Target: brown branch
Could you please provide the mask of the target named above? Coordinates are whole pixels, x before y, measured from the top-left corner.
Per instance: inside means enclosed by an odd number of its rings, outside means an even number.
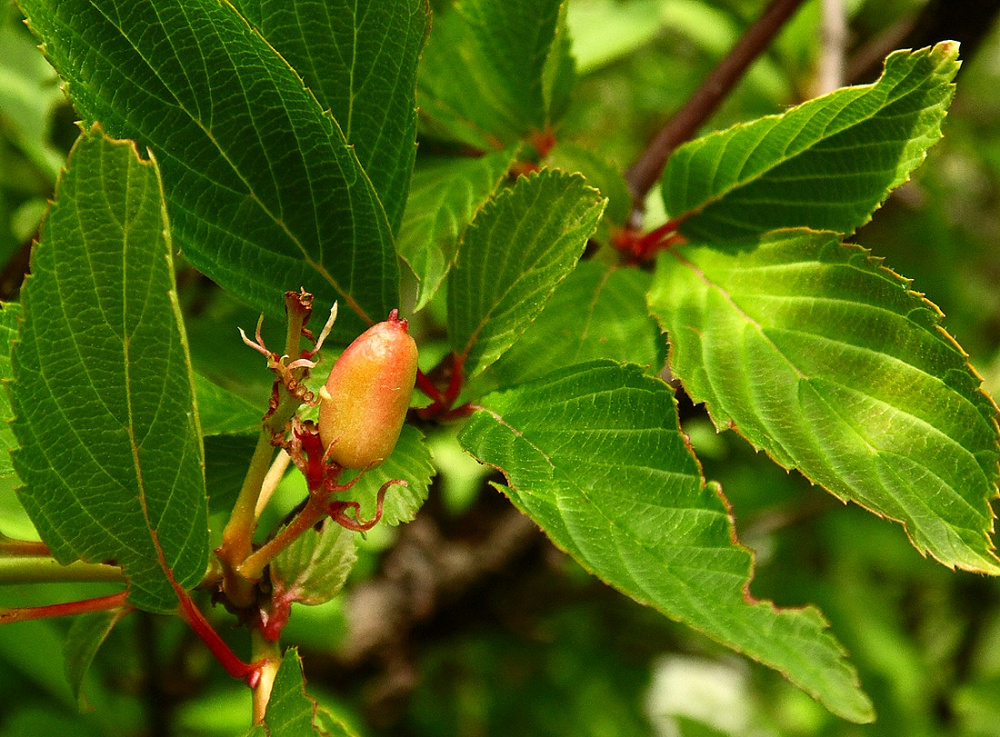
[[[537,525],[515,509],[509,508],[498,515],[488,534],[478,541],[453,541],[444,537],[435,521],[424,512],[402,529],[400,539],[386,558],[380,576],[356,587],[350,592],[346,606],[349,634],[338,657],[344,665],[354,666],[377,654],[396,649],[406,640],[415,624],[429,619],[444,602],[454,600],[489,573],[500,570],[541,536]]]
[[[633,200],[635,211],[641,212],[643,202],[649,191],[659,179],[670,155],[680,144],[690,139],[730,92],[752,63],[767,47],[804,0],[772,0],[762,16],[747,29],[727,56],[720,62],[678,112],[670,120],[626,173],[626,178]]]

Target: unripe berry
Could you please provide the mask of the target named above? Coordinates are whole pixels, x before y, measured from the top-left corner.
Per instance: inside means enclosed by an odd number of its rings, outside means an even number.
[[[392,453],[402,428],[416,378],[418,352],[415,342],[408,333],[408,321],[398,318],[398,311],[393,310],[388,319],[369,328],[348,347],[334,365],[323,390],[318,423],[321,440],[327,450],[327,457],[344,468],[363,469],[380,464]]]

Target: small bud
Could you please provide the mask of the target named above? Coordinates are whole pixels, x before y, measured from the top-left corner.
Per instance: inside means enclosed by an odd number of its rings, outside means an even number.
[[[327,450],[327,457],[345,468],[364,469],[381,463],[392,453],[402,428],[416,378],[418,352],[416,344],[408,332],[408,321],[398,318],[398,310],[393,310],[388,319],[369,328],[348,347],[334,365],[325,386],[320,393],[322,399],[318,423],[322,443]]]

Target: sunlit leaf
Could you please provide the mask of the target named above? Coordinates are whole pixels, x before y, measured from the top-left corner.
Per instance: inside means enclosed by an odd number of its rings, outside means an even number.
[[[494,379],[498,387],[506,387],[539,377],[551,370],[595,359],[606,358],[648,366],[653,373],[659,372],[665,361],[665,342],[658,326],[645,305],[645,298],[651,279],[648,273],[635,269],[610,268],[594,261],[581,261],[558,287],[544,309],[516,343],[491,367],[486,378]]]
[[[382,523],[392,525],[412,521],[427,497],[431,480],[436,472],[422,432],[410,425],[404,425],[398,442],[391,456],[379,466],[366,472],[361,480],[348,492],[342,492],[335,496],[334,500],[355,500],[361,503],[360,515],[364,519],[371,519],[376,513],[377,493],[382,485],[391,480],[397,479],[406,481],[406,487],[395,484],[387,489],[384,500]]]
[[[883,75],[875,84],[842,89],[798,106],[779,116],[770,116],[698,139],[676,150],[669,159],[662,180],[663,201],[671,217],[687,216],[681,225],[681,233],[702,243],[747,239],[776,228],[807,227],[849,234],[868,221],[892,189],[907,181],[911,172],[923,162],[927,150],[941,138],[940,126],[955,90],[951,81],[959,68],[957,43],[945,42],[916,52],[898,51],[887,58]]]
[[[466,376],[473,377],[493,362],[514,343],[541,309],[557,285],[572,269],[596,226],[604,207],[604,200],[579,176],[551,170],[546,170],[527,178],[520,178],[513,188],[503,191],[481,209],[466,232],[455,263],[449,276],[448,311],[449,336],[455,353],[464,359]]]
[[[17,333],[21,309],[18,303],[0,304],[0,380],[7,381],[12,377],[11,356],[12,345]],[[13,415],[8,394],[5,388],[0,393],[0,478],[9,478],[16,475],[8,451],[17,447],[17,443],[10,425]]]
[[[857,721],[872,720],[871,704],[858,686],[856,676],[820,613],[811,607],[783,610],[750,597],[747,590],[752,568],[752,553],[735,543],[733,524],[718,486],[704,483],[698,464],[678,427],[674,392],[660,380],[644,374],[642,368],[602,361],[578,365],[546,375],[535,382],[485,397],[459,439],[476,458],[503,471],[508,483],[502,489],[518,507],[540,525],[552,540],[590,571],[624,593],[776,669],[841,716]]]
[[[418,100],[424,127],[434,136],[458,141],[482,150],[490,150],[512,144],[535,132],[542,133],[551,121],[550,110],[555,95],[556,108],[562,108],[572,74],[572,64],[566,43],[559,40],[561,0],[509,0],[499,3],[488,0],[466,0],[436,18],[423,56],[418,79]]]
[[[786,468],[795,468],[842,499],[850,499],[879,514],[902,522],[916,547],[950,566],[997,574],[1000,570],[989,536],[994,521],[989,501],[997,495],[999,449],[996,408],[961,349],[939,325],[941,312],[860,247],[841,244],[836,234],[785,230],[731,255],[709,247],[683,246],[661,256],[649,302],[670,336],[670,366],[694,401],[705,403],[718,429],[732,427]]]
[[[408,202],[397,245],[400,255],[411,268],[418,281],[417,309],[421,309],[437,291],[450,269],[460,238],[475,213],[495,191],[514,162],[517,152],[516,147],[476,158],[468,157],[444,157],[421,161],[414,173]]]

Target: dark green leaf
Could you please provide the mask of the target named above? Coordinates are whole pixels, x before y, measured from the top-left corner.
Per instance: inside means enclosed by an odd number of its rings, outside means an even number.
[[[645,296],[651,281],[649,273],[634,269],[610,268],[594,261],[581,261],[576,268],[557,288],[542,312],[521,337],[491,368],[484,378],[495,380],[498,387],[507,387],[536,378],[554,369],[601,358],[625,361],[649,367],[653,373],[659,373],[665,361],[665,341],[658,326],[645,305]]]
[[[969,367],[965,353],[939,325],[942,313],[860,247],[841,244],[837,235],[787,230],[764,238],[753,250],[734,255],[703,247],[682,247],[661,255],[649,303],[670,335],[670,366],[695,402],[705,402],[718,429],[732,427],[786,468],[794,468],[838,496],[903,523],[915,547],[950,566],[1000,574],[989,536],[994,521],[989,502],[997,495],[998,458],[997,408],[981,388],[979,376]]]
[[[482,208],[466,232],[448,282],[448,319],[450,340],[455,353],[465,359],[466,376],[472,378],[493,362],[515,342],[542,308],[558,284],[573,268],[602,213],[605,201],[581,177],[547,169],[528,178],[520,178],[513,188],[503,191]]]
[[[352,733],[326,713],[318,710],[315,701],[305,693],[305,680],[298,651],[292,648],[286,650],[274,682],[263,725],[254,726],[241,737],[315,737],[320,734],[329,737],[352,737]]]
[[[571,74],[571,62],[566,61],[567,50],[557,35],[562,0],[465,0],[449,12],[435,19],[429,41],[423,55],[418,81],[418,99],[423,122],[431,134],[461,142],[482,150],[490,150],[514,143],[534,132],[543,132],[550,121],[550,104],[555,93],[560,107],[564,104],[567,74]]]
[[[154,152],[160,164],[175,240],[192,264],[256,308],[275,316],[282,315],[285,291],[306,288],[322,303],[341,302],[338,336],[354,335],[398,306],[398,267],[388,223],[375,191],[339,127],[283,59],[226,3],[206,0],[27,0],[21,5],[55,67],[68,81],[68,95],[87,120],[99,120],[112,135],[134,139]]]
[[[517,147],[476,158],[466,157],[436,158],[421,162],[414,173],[410,194],[397,245],[400,255],[408,264],[417,278],[418,288],[416,309],[421,309],[437,291],[450,269],[460,239],[473,215],[497,189],[517,156]]]
[[[126,607],[117,609],[93,612],[74,617],[72,625],[67,635],[64,651],[66,677],[72,691],[81,709],[85,708],[87,702],[83,692],[84,680],[98,650],[117,623],[130,611]]]
[[[252,435],[208,435],[204,437],[206,489],[208,493],[210,513],[231,510],[244,480],[257,444],[258,434]]]
[[[202,433],[206,436],[234,434],[257,434],[260,430],[265,409],[256,408],[250,403],[199,374],[195,374],[195,383]]]
[[[399,228],[415,154],[416,114],[415,90],[418,58],[429,27],[429,13],[426,0],[397,0],[393,2],[330,0],[234,0],[233,4],[298,73],[324,109],[329,109],[337,120],[379,196],[394,232]]]
[[[174,609],[177,602],[170,576],[182,587],[191,587],[205,575],[208,540],[202,450],[185,335],[174,290],[172,255],[157,169],[152,163],[140,161],[132,143],[111,141],[97,128],[79,138],[32,257],[32,274],[22,290],[23,320],[21,335],[13,353],[13,428],[21,447],[14,455],[15,468],[24,483],[18,496],[57,560],[118,561],[129,580],[129,602],[137,607],[163,613]]]
[[[11,356],[13,342],[17,334],[21,309],[18,303],[0,304],[0,381],[6,383],[12,377]],[[0,478],[10,478],[16,475],[8,452],[18,446],[10,425],[13,415],[6,385],[0,392]]]
[[[675,401],[670,387],[636,367],[601,361],[570,367],[523,386],[485,397],[459,439],[477,458],[504,471],[509,486],[503,489],[518,507],[536,521],[555,542],[596,575],[628,595],[776,669],[842,717],[862,722],[872,719],[871,704],[858,687],[856,677],[819,612],[812,608],[780,610],[747,594],[753,555],[737,543],[725,500],[716,485],[705,485],[697,462],[678,427]]]
[[[941,138],[940,127],[955,88],[951,82],[959,67],[957,43],[946,42],[914,52],[898,51],[887,58],[883,76],[873,85],[845,88],[803,104],[779,116],[770,116],[689,142],[672,153],[663,176],[662,198],[671,217],[689,215],[679,228],[686,237],[704,242],[748,239],[773,229],[801,226],[849,234],[866,222],[892,189],[907,181],[911,172],[922,163],[927,149]]]

